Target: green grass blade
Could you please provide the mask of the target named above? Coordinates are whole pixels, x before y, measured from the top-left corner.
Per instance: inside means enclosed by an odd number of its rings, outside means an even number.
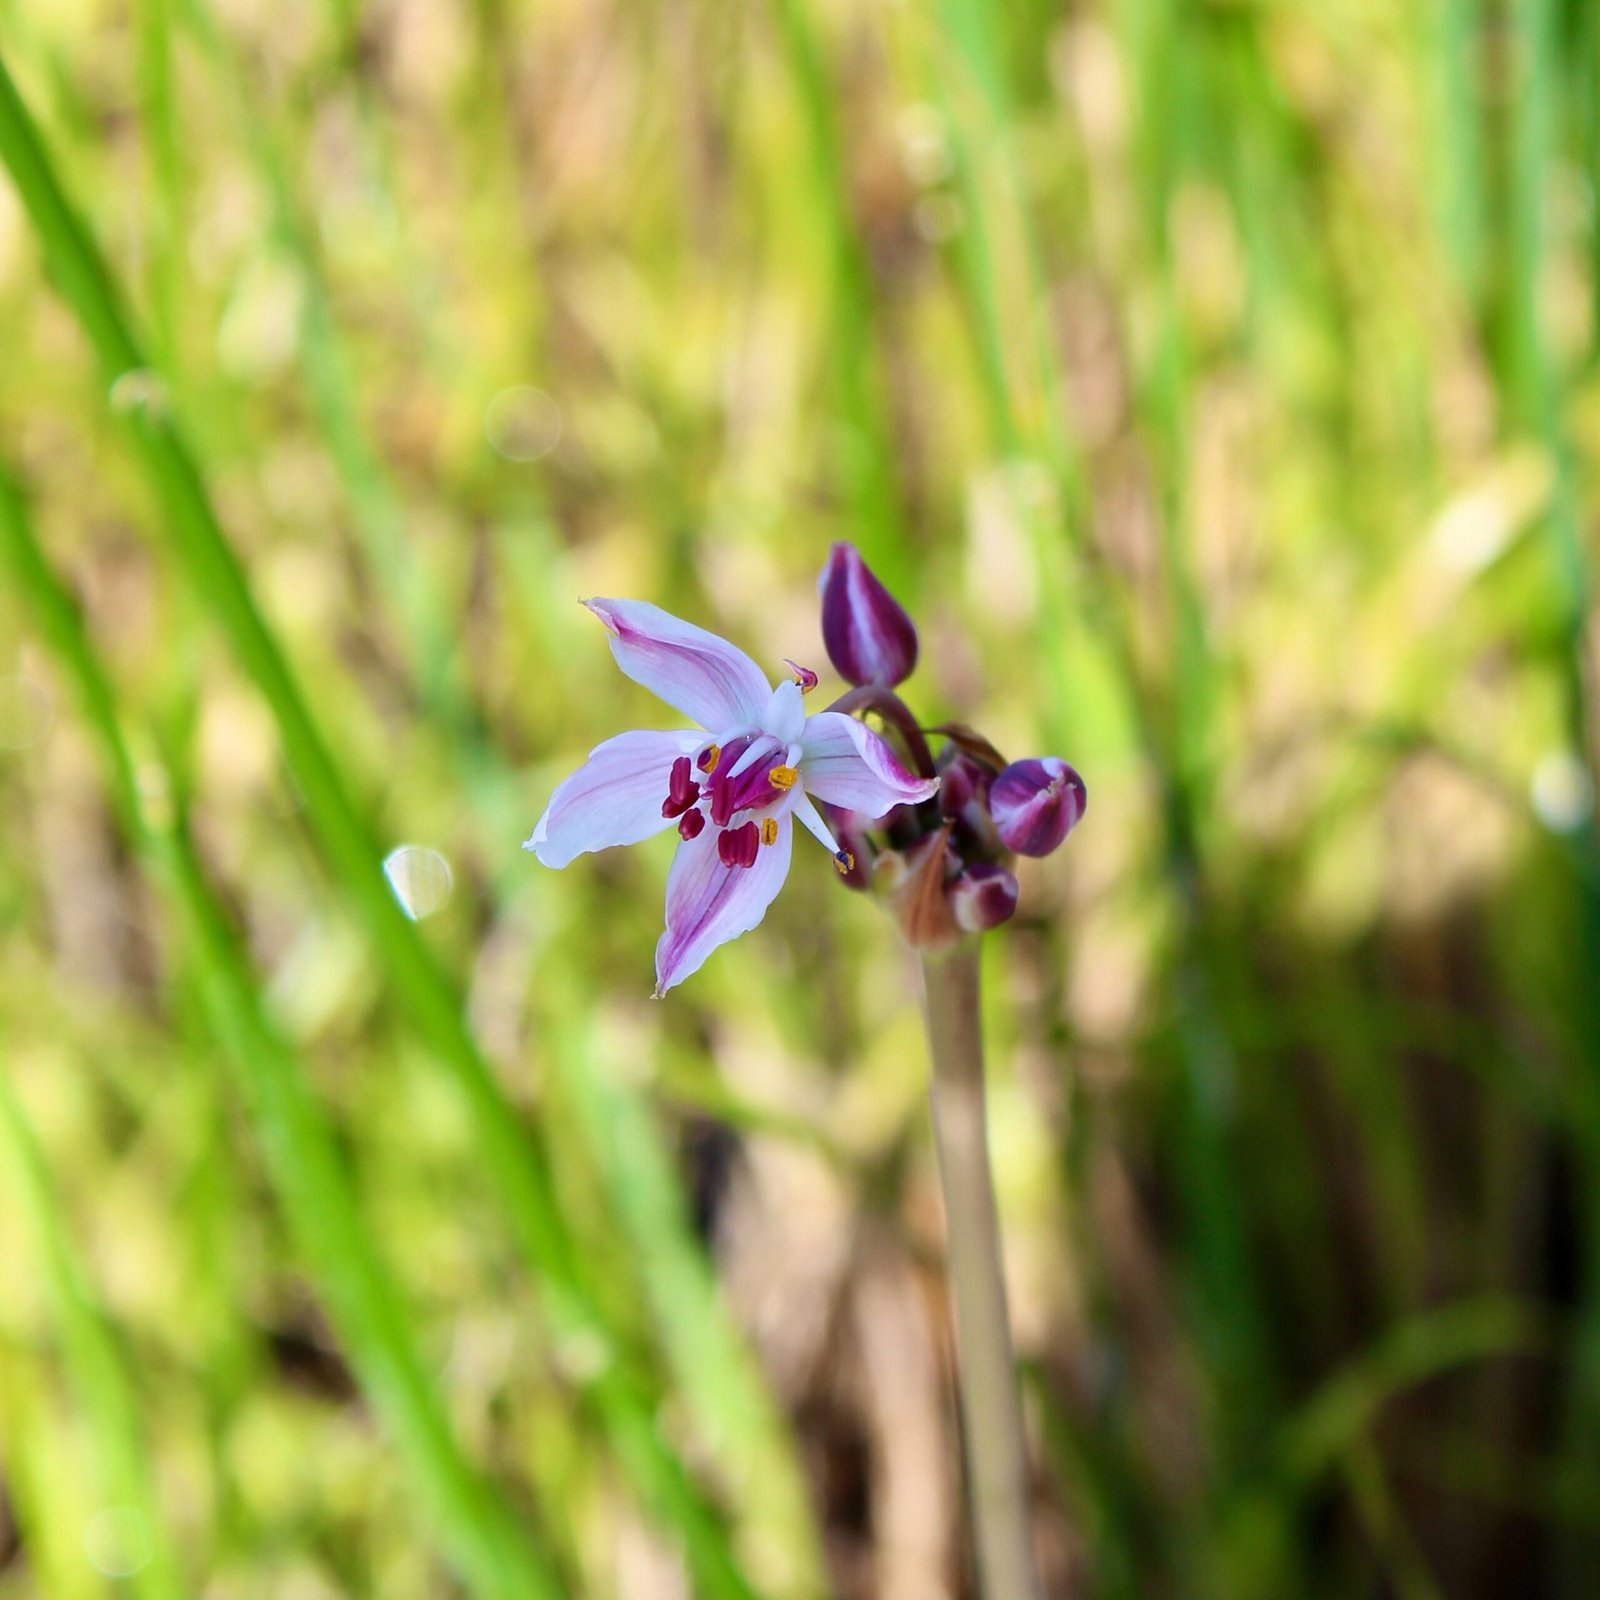
[[[301,801],[331,871],[386,967],[394,992],[427,1045],[452,1071],[475,1123],[486,1172],[496,1186],[518,1241],[538,1277],[543,1307],[558,1338],[577,1338],[606,1357],[583,1384],[586,1397],[645,1501],[683,1535],[687,1552],[706,1593],[738,1597],[753,1593],[737,1569],[722,1529],[657,1429],[649,1385],[622,1365],[625,1353],[596,1305],[556,1202],[547,1167],[496,1083],[463,1018],[461,997],[389,890],[380,868],[381,858],[219,524],[193,456],[165,408],[143,407],[125,413],[133,442],[165,516],[163,527],[187,573],[272,713]],[[0,150],[54,274],[95,349],[108,386],[125,373],[146,368],[98,251],[65,197],[10,75],[0,63]]]
[[[1337,1373],[1283,1425],[1279,1449],[1282,1469],[1292,1483],[1307,1488],[1361,1441],[1385,1403],[1439,1373],[1462,1364],[1504,1354],[1534,1352],[1548,1345],[1551,1331],[1542,1315],[1525,1303],[1499,1298],[1469,1300],[1405,1318],[1393,1331]]]
[[[63,1220],[62,1208],[41,1148],[4,1067],[0,1063],[0,1135],[10,1149],[14,1186],[32,1228],[80,1407],[91,1420],[99,1462],[100,1486],[107,1504],[136,1513],[148,1544],[148,1558],[131,1578],[131,1588],[146,1600],[176,1600],[185,1593],[149,1467],[139,1403],[121,1350]]]
[[[460,1568],[484,1595],[558,1598],[564,1591],[504,1503],[462,1456],[428,1380],[398,1293],[363,1223],[330,1125],[312,1096],[297,1063],[267,1022],[240,946],[179,821],[162,821],[141,794],[110,684],[70,596],[44,560],[17,487],[0,471],[0,549],[43,636],[72,685],[107,762],[114,803],[125,828],[178,910],[194,949],[212,1019],[262,1132],[262,1149],[291,1226],[375,1407],[397,1440],[418,1487]]]

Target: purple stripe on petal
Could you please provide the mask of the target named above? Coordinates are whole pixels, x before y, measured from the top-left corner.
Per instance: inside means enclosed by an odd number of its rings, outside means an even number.
[[[662,815],[661,797],[667,793],[674,761],[697,748],[701,737],[692,731],[674,732],[629,731],[596,746],[585,765],[558,786],[526,845],[546,867],[564,867],[579,854],[642,841],[665,828],[670,820]]]
[[[870,820],[881,816],[896,805],[916,803],[931,796],[938,788],[938,779],[920,779],[906,770],[885,741],[860,721],[839,712],[822,712],[807,718],[802,739],[802,781],[807,791],[822,800],[855,812]]]
[[[667,885],[666,926],[656,948],[657,995],[663,994],[698,970],[712,950],[756,926],[783,885],[789,869],[793,830],[788,816],[778,818],[778,837],[773,845],[760,848],[752,867],[725,867],[718,857],[718,831],[709,829],[677,846]]]
[[[757,725],[770,703],[772,691],[763,672],[746,654],[719,637],[645,602],[598,598],[583,602],[608,628],[610,648],[622,672],[713,733],[734,727]]]
[[[1026,856],[1045,856],[1058,847],[1081,818],[1086,806],[1086,788],[1080,776],[1070,765],[1056,757],[1031,758],[1010,764],[994,779],[989,798],[991,814],[1002,841],[1010,849]]]

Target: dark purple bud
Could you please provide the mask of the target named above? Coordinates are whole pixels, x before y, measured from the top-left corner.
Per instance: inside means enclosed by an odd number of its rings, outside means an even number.
[[[996,858],[1006,853],[989,813],[989,794],[994,778],[1004,763],[991,767],[953,743],[947,743],[940,753],[938,763],[941,779],[938,802],[941,815],[954,829],[952,839],[960,854],[967,859]]]
[[[1010,919],[1017,907],[1019,887],[1015,876],[1005,867],[986,863],[976,863],[966,868],[947,890],[953,915],[961,928],[969,932],[983,932]]]
[[[973,758],[948,745],[939,762],[941,782],[938,798],[941,814],[950,820],[959,817],[975,802],[981,806],[986,802],[994,775]]]
[[[865,564],[856,548],[846,542],[835,542],[819,581],[822,610],[822,633],[828,656],[841,677],[858,686],[875,684],[891,688],[906,679],[915,667],[918,650],[917,633],[910,618]]]
[[[1029,758],[1009,765],[994,779],[989,796],[991,814],[999,834],[1006,847],[1024,856],[1045,856],[1058,847],[1081,818],[1087,805],[1084,781],[1072,767],[1057,757]]]

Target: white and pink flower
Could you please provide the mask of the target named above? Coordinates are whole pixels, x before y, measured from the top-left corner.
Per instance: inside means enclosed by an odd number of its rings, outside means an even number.
[[[939,781],[911,775],[879,736],[851,716],[836,712],[805,713],[802,696],[817,680],[806,668],[774,689],[752,659],[721,638],[644,602],[594,599],[584,602],[608,629],[611,652],[622,671],[699,725],[694,730],[625,732],[595,747],[585,765],[558,786],[526,846],[548,867],[564,867],[581,853],[637,842],[675,825],[680,839],[668,877],[665,928],[656,948],[657,994],[663,994],[697,970],[714,948],[757,926],[788,875],[795,819],[825,845],[842,871],[852,865],[813,805],[811,796],[870,819],[933,795]]]

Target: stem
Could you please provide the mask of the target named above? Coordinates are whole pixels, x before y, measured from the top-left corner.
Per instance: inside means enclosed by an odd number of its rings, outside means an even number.
[[[947,1221],[947,1268],[957,1327],[957,1382],[964,1437],[971,1514],[982,1600],[1042,1600],[1033,1555],[1027,1458],[1003,1276],[997,1216],[987,1143],[979,998],[979,956],[977,940],[967,940],[946,955],[923,955],[924,1003],[933,1068],[929,1098]]]

